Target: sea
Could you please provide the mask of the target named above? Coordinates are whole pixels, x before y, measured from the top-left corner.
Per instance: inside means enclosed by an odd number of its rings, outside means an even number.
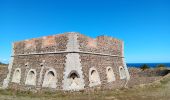
[[[166,67],[170,68],[170,63],[127,63],[127,66],[130,67],[137,67],[138,68],[144,64],[147,64],[149,67],[154,68],[158,65],[161,64],[165,65]]]

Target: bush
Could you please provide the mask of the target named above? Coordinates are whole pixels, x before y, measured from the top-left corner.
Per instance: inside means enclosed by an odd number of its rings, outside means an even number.
[[[166,66],[164,64],[160,64],[155,67],[159,68],[165,68]]]
[[[7,64],[0,62],[0,65],[9,65]]]
[[[151,68],[146,64],[144,64],[139,68],[143,70]]]

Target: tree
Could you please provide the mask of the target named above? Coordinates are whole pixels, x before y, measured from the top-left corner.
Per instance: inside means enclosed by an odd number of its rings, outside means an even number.
[[[150,67],[146,64],[144,64],[140,66],[140,69],[145,70],[145,69],[149,69]]]

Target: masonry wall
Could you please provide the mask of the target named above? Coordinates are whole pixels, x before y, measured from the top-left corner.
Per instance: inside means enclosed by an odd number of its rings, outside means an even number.
[[[123,87],[127,79],[120,79],[120,66],[124,67],[123,52],[123,41],[109,37],[103,36],[98,37],[94,39],[87,37],[78,33],[67,33],[63,34],[33,39],[14,43],[13,51],[14,51],[12,64],[10,64],[11,68],[9,83],[9,88],[19,89],[23,90],[34,89],[38,90],[45,89],[50,89],[43,87],[43,82],[45,75],[48,70],[53,69],[56,73],[56,80],[57,78],[56,89],[54,85],[54,90],[69,90],[68,86],[71,79],[67,79],[70,72],[75,71],[78,73],[79,79],[78,78],[79,86],[75,89],[84,89],[86,90],[100,86],[101,89],[107,89],[118,88]],[[26,79],[27,75],[30,70],[36,71],[36,85],[26,85]],[[90,71],[93,67],[98,73],[100,80],[100,84],[96,85],[90,83]],[[21,75],[20,84],[12,82],[12,80],[14,73],[17,68],[21,69]],[[106,70],[109,67],[111,67],[115,76],[115,80],[111,82],[108,82]]]
[[[85,83],[85,88],[89,87],[89,69],[93,67],[96,68],[99,74],[101,83],[99,86],[103,89],[119,88],[124,86],[126,82],[126,80],[124,79],[120,79],[120,75],[119,68],[120,66],[124,67],[123,60],[123,56],[124,56],[122,51],[123,47],[122,41],[117,39],[105,36],[100,36],[94,39],[83,35],[79,33],[78,38],[78,39],[80,47],[79,46],[80,51],[84,52],[85,53],[91,53],[89,54],[80,54],[81,63],[82,65]],[[108,78],[107,80],[106,68],[108,67],[110,67],[112,68],[116,78],[116,80],[112,82],[107,82]]]
[[[14,71],[17,68],[21,68],[21,79],[20,84],[15,84],[17,83],[10,82],[10,88],[21,89],[30,89],[28,88],[36,89],[40,89],[42,88],[42,84],[44,79],[45,72],[49,70],[50,68],[54,68],[57,74],[57,86],[56,90],[58,90],[62,89],[62,84],[64,68],[66,54],[50,54],[48,55],[37,55],[25,56],[21,56],[15,57],[11,75],[10,80],[12,80]],[[33,86],[25,85],[25,81],[26,81],[27,74],[30,69],[35,69],[37,74],[36,77],[36,86]],[[40,76],[41,75],[42,78],[39,82]],[[42,74],[39,74],[42,72],[40,72],[42,69],[43,68]]]
[[[105,36],[100,36],[94,39],[83,35],[81,34],[80,33],[78,39],[80,47],[80,49],[79,47],[80,51],[87,52],[100,53],[104,54],[113,55],[123,56],[122,53],[122,41],[117,39]]]
[[[14,43],[14,53],[15,55],[24,54],[40,53],[50,52],[54,52],[65,51],[66,49],[66,47],[68,39],[67,34],[59,34],[61,35],[48,36],[40,38],[32,39],[18,42]]]
[[[0,65],[0,86],[1,88],[3,84],[3,80],[6,78],[6,74],[8,73],[7,65]]]
[[[110,89],[122,87],[125,83],[125,80],[121,80],[120,77],[119,70],[119,66],[123,66],[123,64],[121,58],[115,57],[102,56],[96,55],[84,54],[80,54],[80,56],[82,67],[83,72],[85,79],[84,77],[85,83],[85,87],[88,88],[89,86],[89,69],[93,67],[98,71],[100,78],[101,83],[100,85],[102,89]],[[107,82],[107,80],[108,80],[106,76],[107,76],[106,69],[107,67],[111,67],[113,70],[116,80],[112,82]]]
[[[35,89],[42,88],[42,84],[44,79],[45,72],[51,68],[54,68],[57,74],[57,88],[55,89],[59,90],[62,89],[62,83],[63,77],[64,67],[66,56],[66,54],[53,54],[54,53],[52,52],[57,52],[66,51],[66,46],[68,41],[68,37],[67,34],[62,34],[60,35],[56,35],[39,38],[22,41],[14,43],[14,49],[13,47],[14,54],[14,58],[12,66],[12,68],[10,76],[10,82],[9,86],[10,88],[21,89]],[[35,69],[37,74],[36,75],[36,86],[31,86],[25,85],[25,83],[28,71],[32,69]],[[21,77],[20,84],[12,82],[11,82],[16,68],[20,68],[21,70]],[[47,54],[49,53],[53,53],[51,54]]]

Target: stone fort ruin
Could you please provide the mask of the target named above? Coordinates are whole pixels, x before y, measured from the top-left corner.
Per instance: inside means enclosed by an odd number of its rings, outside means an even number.
[[[6,88],[29,89],[41,90],[42,89],[49,89],[69,91],[75,91],[97,88],[107,89],[118,88],[122,87],[126,84],[129,79],[129,73],[125,62],[124,55],[124,46],[123,41],[111,37],[103,36],[99,36],[94,39],[75,32],[67,32],[69,33],[60,34],[38,38],[13,43],[13,53],[11,57],[11,61],[8,67],[9,72],[5,80],[4,79],[3,87]]]

